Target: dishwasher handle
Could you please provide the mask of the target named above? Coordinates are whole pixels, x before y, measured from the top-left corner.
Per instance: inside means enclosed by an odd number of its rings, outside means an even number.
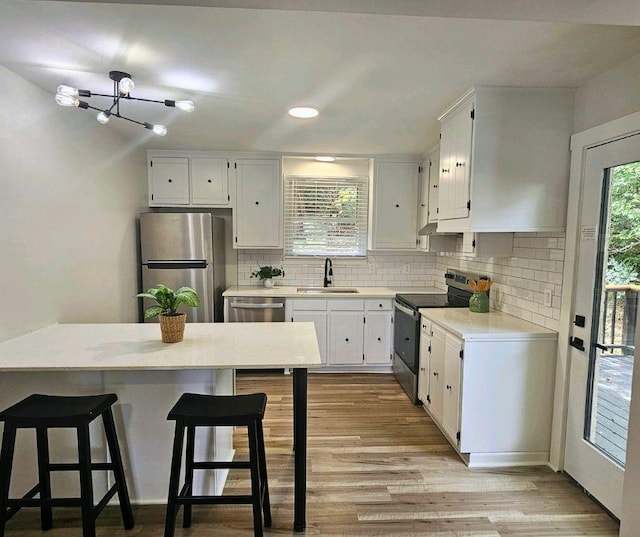
[[[284,303],[237,303],[231,302],[230,307],[238,309],[280,309],[284,308]]]

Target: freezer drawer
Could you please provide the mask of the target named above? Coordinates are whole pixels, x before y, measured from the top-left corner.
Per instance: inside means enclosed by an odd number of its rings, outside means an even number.
[[[210,264],[204,268],[176,268],[167,263],[167,268],[150,268],[146,266],[142,266],[142,286],[145,291],[160,284],[175,290],[183,286],[188,286],[196,291],[200,299],[199,307],[194,308],[181,305],[177,311],[187,313],[187,322],[214,322],[214,308],[215,292],[213,288],[213,268]],[[154,300],[144,299],[143,312],[148,307],[155,304]],[[157,321],[156,317],[148,321]],[[217,300],[221,302],[221,297]]]
[[[285,299],[277,297],[233,297],[229,299],[228,308],[229,317],[226,322],[285,322]]]

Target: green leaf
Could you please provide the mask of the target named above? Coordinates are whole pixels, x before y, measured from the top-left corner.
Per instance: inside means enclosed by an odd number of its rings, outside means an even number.
[[[144,315],[144,318],[147,319],[151,318],[162,313],[164,313],[164,308],[163,308],[159,306],[153,306],[148,308],[147,308]]]

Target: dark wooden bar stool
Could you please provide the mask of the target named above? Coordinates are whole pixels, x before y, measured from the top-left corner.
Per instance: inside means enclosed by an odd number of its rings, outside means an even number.
[[[271,517],[267,477],[266,461],[262,422],[268,397],[263,393],[231,396],[215,396],[186,393],[182,395],[169,413],[167,419],[176,421],[171,467],[165,527],[165,537],[173,537],[177,515],[180,505],[184,506],[183,519],[183,528],[191,527],[192,505],[225,504],[251,504],[253,508],[254,537],[263,536],[262,512],[264,512],[264,527],[271,527]],[[196,427],[214,427],[216,426],[244,426],[248,427],[249,461],[194,461]],[[252,495],[234,495],[206,496],[194,495],[192,490],[194,470],[231,469],[235,468],[250,468]],[[185,459],[185,483],[178,493],[185,429],[187,437]]]
[[[22,507],[39,507],[41,514],[41,529],[46,530],[52,529],[52,507],[69,506],[80,506],[82,515],[83,537],[96,537],[96,519],[111,498],[117,493],[125,529],[133,529],[134,523],[111,407],[118,398],[115,394],[84,396],[57,396],[33,394],[0,413],[0,421],[5,423],[0,456],[0,537],[4,536],[6,522]],[[11,499],[9,493],[17,429],[34,428],[36,433],[39,482],[21,498]],[[78,451],[78,463],[51,463],[49,456],[48,433],[49,428],[75,428],[77,433]],[[51,487],[51,471],[78,471],[80,479],[80,498],[52,498]],[[89,423],[102,415],[111,462],[92,463],[89,433]],[[94,505],[92,470],[112,470],[115,482],[98,504]]]

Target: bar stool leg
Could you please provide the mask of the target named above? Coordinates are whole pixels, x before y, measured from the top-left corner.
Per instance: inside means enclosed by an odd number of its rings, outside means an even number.
[[[82,517],[83,537],[95,537],[95,521],[93,497],[93,491],[89,434],[89,428],[88,424],[84,424],[77,427],[79,470],[81,498],[81,509]]]
[[[259,452],[260,467],[260,476],[261,486],[262,502],[264,521],[264,527],[271,527],[272,523],[268,483],[266,457],[262,422],[258,421],[256,426]]]
[[[178,490],[184,438],[184,424],[177,419],[176,424],[172,455],[167,506],[165,522],[165,528],[164,537],[174,537],[176,518],[178,507],[176,500],[178,495]]]
[[[195,452],[195,426],[189,426],[187,429],[187,434],[185,460],[185,480],[184,495],[193,495],[194,462]],[[192,514],[192,505],[187,503],[183,505],[183,528],[188,528],[191,526]]]
[[[263,537],[262,516],[261,488],[260,483],[260,469],[259,471],[260,458],[258,452],[258,439],[256,421],[251,421],[248,426],[248,435],[250,459],[251,481],[254,530],[254,537]]]
[[[124,528],[128,530],[134,528],[134,521],[122,460],[121,453],[118,442],[117,437],[112,410],[109,408],[102,414],[104,428],[115,480],[118,485],[118,495]]]
[[[39,489],[40,500],[51,500],[51,495],[50,467],[49,466],[50,462],[48,440],[48,432],[46,427],[38,427],[36,430],[37,450],[39,482],[40,491]],[[45,531],[52,528],[52,507],[43,503],[41,506],[41,529]]]
[[[8,518],[7,516],[10,482],[15,445],[16,433],[16,428],[8,423],[5,424],[2,441],[2,446],[0,452],[0,537],[4,536],[6,522]]]

